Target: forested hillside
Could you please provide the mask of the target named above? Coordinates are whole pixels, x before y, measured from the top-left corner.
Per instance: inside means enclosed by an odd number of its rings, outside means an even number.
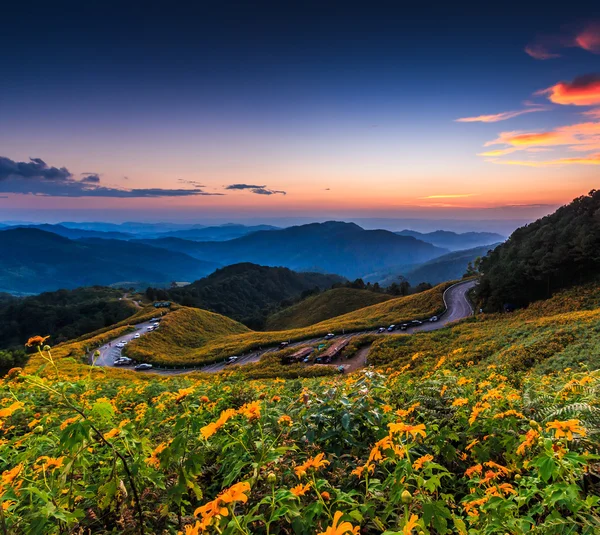
[[[343,278],[338,276],[307,272],[299,273],[283,267],[270,267],[247,263],[242,263],[225,267],[204,278],[183,287],[156,292],[150,289],[147,293],[150,298],[158,297],[175,301],[183,305],[205,309],[225,315],[256,329],[263,328],[266,317],[271,313],[279,309],[285,300],[295,300],[316,290],[328,289],[334,284],[344,282]]]
[[[51,344],[57,344],[65,341],[119,322],[135,313],[137,309],[131,300],[121,299],[124,291],[103,287],[86,287],[73,290],[61,290],[24,298],[14,298],[0,299],[0,348],[17,347],[22,348],[29,337],[39,333],[51,335]]]
[[[568,205],[561,207],[554,213],[516,230],[505,243],[496,248],[491,254],[483,259],[480,270],[483,274],[479,288],[478,295],[487,310],[499,310],[505,305],[523,306],[533,301],[550,297],[557,290],[598,277],[600,270],[600,190],[593,190],[589,194],[578,198]]]

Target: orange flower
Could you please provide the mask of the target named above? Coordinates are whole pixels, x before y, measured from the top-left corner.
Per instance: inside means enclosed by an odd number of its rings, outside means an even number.
[[[428,454],[417,459],[413,464],[413,469],[416,470],[420,470],[423,466],[426,463],[432,461],[434,457],[432,455]]]
[[[301,477],[306,474],[306,471],[311,468],[317,469],[326,466],[331,463],[324,458],[324,453],[320,453],[313,458],[310,458],[302,464],[293,468],[298,476]]]
[[[209,402],[211,400],[206,396],[201,396],[200,401],[204,402],[205,403]]]
[[[470,478],[475,474],[481,475],[482,473],[483,468],[481,464],[477,464],[465,470],[465,476]]]
[[[153,451],[150,457],[144,460],[148,465],[152,466],[156,469],[160,469],[160,460],[158,457],[159,454],[167,448],[168,444],[163,442],[156,447]]]
[[[425,430],[426,428],[424,424],[412,425],[399,422],[395,423],[388,424],[389,429],[391,434],[396,433],[405,433],[407,439],[410,433],[414,439],[419,435],[425,438],[426,434]]]
[[[255,401],[250,403],[246,404],[239,409],[238,413],[243,415],[249,419],[247,420],[254,420],[260,418],[260,403],[257,401]]]
[[[25,346],[29,347],[36,346],[40,346],[50,337],[48,336],[44,337],[37,335],[39,336],[34,336],[29,338]]]
[[[403,528],[403,532],[402,530],[403,535],[411,535],[412,531],[418,527],[418,516],[415,514],[411,514],[410,518],[409,519]]]
[[[0,409],[0,417],[4,417],[3,418],[11,416],[13,413],[20,409],[24,406],[24,403],[19,401],[14,401],[10,406],[3,409]]]
[[[586,436],[586,429],[580,426],[580,420],[574,419],[563,421],[555,420],[551,422],[546,424],[546,430],[555,429],[555,438],[565,437],[569,440],[573,440],[573,433],[580,435],[582,437]]]
[[[536,439],[539,437],[539,433],[535,429],[530,429],[526,434],[524,439],[522,443],[518,447],[516,451],[518,455],[524,455],[526,449],[531,447]]]
[[[304,484],[306,485],[299,484],[289,490],[294,494],[294,495],[298,497],[303,496],[307,493],[311,486],[311,483]]]
[[[279,402],[281,399],[281,397],[277,395],[274,395],[271,399],[272,402]]]
[[[324,491],[320,493],[320,494],[323,500],[328,501],[331,499],[330,493],[326,491]]]
[[[46,456],[42,456],[35,461],[35,472],[39,472],[45,470],[50,470],[53,472],[58,468],[62,467],[63,463],[65,457],[54,458]]]
[[[282,415],[278,420],[278,422],[280,425],[284,425],[291,426],[292,424],[292,420],[290,416],[286,415]]]
[[[224,491],[219,495],[221,500],[225,503],[229,503],[238,502],[246,503],[248,500],[248,496],[245,494],[250,492],[250,484],[246,482],[241,482],[235,484],[228,489]]]
[[[469,401],[468,398],[457,398],[453,401],[452,405],[453,407],[457,407],[462,406],[468,404]]]
[[[342,511],[335,511],[334,518],[331,526],[327,528],[324,532],[319,533],[319,535],[344,535],[349,533],[353,535],[358,535],[360,532],[360,527],[358,526],[354,527],[351,523],[346,521],[339,523],[343,515]]]
[[[200,431],[203,438],[207,439],[213,435],[222,427],[226,424],[228,420],[235,416],[238,412],[234,409],[227,409],[222,411],[220,417],[216,422],[212,422],[203,427]]]

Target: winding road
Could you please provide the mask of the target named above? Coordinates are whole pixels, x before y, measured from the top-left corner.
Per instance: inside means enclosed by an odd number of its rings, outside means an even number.
[[[402,331],[383,332],[381,336],[407,335],[440,329],[451,323],[465,318],[473,314],[473,309],[468,297],[468,293],[476,284],[475,279],[451,285],[444,293],[443,297],[446,309],[437,322],[426,321],[422,324]],[[135,325],[136,330],[115,339],[108,344],[98,349],[100,354],[95,361],[95,366],[114,366],[114,361],[122,352],[115,346],[120,342],[130,342],[138,332],[141,336],[148,332],[146,328],[154,322],[149,321]],[[201,367],[174,370],[155,368],[145,373],[157,373],[165,375],[177,375],[199,371],[207,373],[213,373],[221,371],[227,367],[223,361]],[[259,361],[263,355],[279,350],[276,346],[260,351],[256,351],[245,355],[241,355],[236,363],[237,366]],[[354,337],[366,334],[373,334],[377,332],[376,327],[372,329],[335,336],[336,340],[350,339]],[[291,343],[288,347],[300,346],[323,341],[324,337],[308,339]],[[360,360],[365,361],[368,354],[368,347],[360,351]],[[126,369],[132,369],[134,366],[122,366]]]

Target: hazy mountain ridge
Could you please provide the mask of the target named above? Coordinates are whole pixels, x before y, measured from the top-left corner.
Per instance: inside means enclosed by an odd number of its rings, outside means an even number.
[[[285,266],[298,272],[316,268],[325,273],[335,273],[351,279],[356,278],[383,268],[401,263],[420,263],[444,254],[448,251],[408,236],[401,236],[385,230],[365,230],[354,223],[332,222],[316,223],[278,230],[260,231],[227,242],[195,242],[173,238],[140,241],[144,243],[188,254],[197,258],[226,265],[244,262],[273,266]]]
[[[436,246],[446,248],[453,251],[469,249],[495,243],[499,243],[506,240],[506,236],[492,232],[470,232],[460,233],[444,230],[440,230],[424,233],[408,229],[396,233],[396,234],[406,236],[411,236]]]
[[[215,263],[205,262],[181,253],[172,252],[143,244],[125,241],[96,239],[71,240],[50,232],[29,228],[0,230],[0,291],[26,293],[36,293],[64,288],[74,288],[82,286],[105,285],[125,280],[144,280],[162,282],[173,280],[193,280],[206,275],[218,267]]]

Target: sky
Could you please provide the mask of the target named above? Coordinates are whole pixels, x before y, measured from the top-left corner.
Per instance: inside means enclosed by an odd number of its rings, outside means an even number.
[[[3,8],[0,45],[0,220],[56,221],[75,220],[271,221],[284,218],[309,219],[404,218],[438,220],[532,220],[600,185],[600,5],[576,1],[552,11],[547,3],[528,2],[478,5],[428,2],[425,7],[399,2],[272,2],[118,3],[90,1],[14,4]]]

